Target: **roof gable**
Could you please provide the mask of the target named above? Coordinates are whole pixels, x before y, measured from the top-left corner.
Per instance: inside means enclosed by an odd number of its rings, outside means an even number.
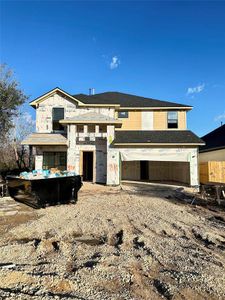
[[[83,105],[83,103],[79,100],[74,97],[58,87],[55,88],[46,93],[31,101],[30,104],[31,106],[35,107],[40,103],[44,101],[49,97],[55,94],[56,93],[62,94],[63,95],[70,99],[72,101],[77,103],[78,104]]]

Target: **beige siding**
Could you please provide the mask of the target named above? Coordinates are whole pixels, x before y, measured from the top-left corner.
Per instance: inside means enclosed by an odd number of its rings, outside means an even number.
[[[199,156],[199,160],[200,162],[215,161],[225,161],[225,149],[221,149],[221,150],[210,151],[208,152],[200,153]]]
[[[179,111],[178,114],[178,129],[185,130],[187,128],[186,117],[186,111]]]
[[[122,121],[122,127],[119,129],[124,130],[141,130],[142,128],[142,112],[140,111],[129,111],[128,114],[128,118],[120,118],[118,119]]]
[[[167,129],[167,112],[165,111],[154,111],[153,118],[153,127],[156,131],[157,130]]]
[[[167,124],[167,111],[154,111],[153,124],[155,130],[164,130],[168,129]],[[186,111],[178,111],[178,129],[183,130],[184,130],[187,128],[186,125]]]

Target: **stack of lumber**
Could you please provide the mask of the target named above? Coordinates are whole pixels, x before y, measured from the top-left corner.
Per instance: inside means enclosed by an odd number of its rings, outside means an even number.
[[[225,184],[225,161],[210,161],[206,162],[200,163],[200,182],[201,184],[214,183],[218,183]]]

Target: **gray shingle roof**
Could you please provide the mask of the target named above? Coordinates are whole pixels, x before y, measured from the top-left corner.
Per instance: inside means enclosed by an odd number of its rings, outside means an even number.
[[[27,137],[27,138],[23,140],[21,144],[26,145],[67,145],[67,140],[65,136],[61,134],[57,133],[32,133],[32,134]]]
[[[147,143],[151,145],[152,144],[161,144],[159,143],[166,144],[199,144],[199,145],[204,143],[204,141],[203,141],[191,131],[187,130],[173,130],[141,131],[126,131],[118,130],[115,134],[114,144],[121,144],[128,143],[132,144]]]
[[[200,147],[200,152],[210,151],[218,149],[222,149],[225,148],[225,124],[217,128],[211,132],[202,137],[202,140],[204,140],[206,144],[206,145]]]
[[[73,95],[73,97],[74,97],[82,102],[86,104],[120,104],[121,107],[154,107],[152,108],[161,107],[175,107],[180,108],[185,107],[192,108],[191,106],[177,103],[159,100],[133,95],[117,92],[105,92],[100,94],[90,95],[81,94]]]

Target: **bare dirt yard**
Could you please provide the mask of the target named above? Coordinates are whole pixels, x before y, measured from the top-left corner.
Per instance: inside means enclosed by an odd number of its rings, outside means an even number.
[[[85,184],[79,193],[79,198],[76,204],[58,206],[35,210],[8,198],[0,199],[0,299],[94,299],[172,299],[176,300],[187,299],[225,299],[225,274],[224,270],[225,262],[225,214],[223,209],[218,207],[205,207],[188,204],[173,197],[175,187],[169,187],[157,185],[123,185],[119,187],[109,187],[89,184]]]

